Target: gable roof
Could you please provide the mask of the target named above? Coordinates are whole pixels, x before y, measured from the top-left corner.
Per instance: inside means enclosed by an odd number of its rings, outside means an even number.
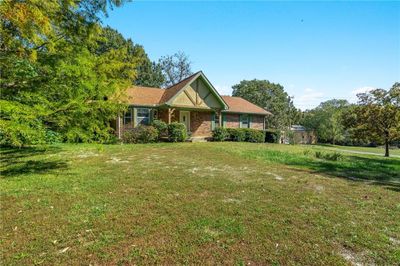
[[[228,105],[230,109],[223,111],[225,112],[240,113],[250,113],[254,114],[271,115],[271,113],[260,107],[240,97],[228,96],[222,96],[222,97]]]
[[[184,88],[191,83],[191,81],[195,79],[195,77],[202,71],[199,71],[192,75],[173,85],[165,89],[165,92],[162,98],[163,103],[164,102],[167,102],[171,100],[173,97],[173,96],[177,95],[179,91],[180,91]]]
[[[256,105],[240,97],[225,96],[221,96],[205,76],[202,71],[199,71],[176,84],[173,85],[165,89],[150,87],[134,86],[127,89],[128,103],[133,105],[144,106],[151,106],[170,105],[180,92],[186,89],[192,82],[198,78],[202,78],[211,91],[221,103],[224,107],[224,112],[239,113],[247,113],[265,115],[271,115],[271,113]]]
[[[209,81],[203,73],[201,70],[178,83],[166,89],[165,97],[161,100],[165,100],[166,105],[167,104],[172,104],[173,100],[179,95],[181,91],[183,91],[194,81],[199,78],[203,78],[202,79],[206,84],[210,90],[211,93],[215,95],[218,101],[223,105],[224,109],[228,109],[228,106],[221,96]]]
[[[128,102],[131,104],[147,106],[156,106],[162,103],[162,98],[165,92],[165,90],[164,89],[148,87],[137,86],[133,86],[133,87],[127,89]]]

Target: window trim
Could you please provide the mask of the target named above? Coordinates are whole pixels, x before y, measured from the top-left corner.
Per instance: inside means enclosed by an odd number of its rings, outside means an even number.
[[[145,108],[142,107],[138,108],[134,108],[136,109],[136,113],[135,122],[136,126],[143,125],[149,125],[151,121],[151,109],[149,108]],[[147,112],[147,116],[139,116],[140,110],[146,110]],[[141,122],[147,119],[147,123],[143,123]],[[139,123],[139,119],[141,119],[140,121]]]
[[[127,112],[124,113],[123,118],[123,125],[131,125],[133,121],[133,109],[129,107]],[[128,123],[126,121],[128,119],[131,121]],[[125,116],[128,114],[130,114],[129,117]]]
[[[247,114],[241,114],[239,118],[240,120],[240,128],[250,128],[250,116]],[[245,122],[244,124],[242,123]],[[243,125],[245,124],[246,126]],[[245,118],[247,119],[244,119]]]

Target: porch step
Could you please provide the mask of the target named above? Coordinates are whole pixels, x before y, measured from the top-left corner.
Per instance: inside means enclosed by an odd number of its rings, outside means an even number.
[[[207,138],[205,137],[192,137],[187,141],[192,142],[207,142]]]

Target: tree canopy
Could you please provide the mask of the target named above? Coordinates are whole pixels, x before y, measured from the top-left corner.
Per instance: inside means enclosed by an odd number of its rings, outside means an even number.
[[[303,113],[303,116],[300,122],[305,127],[310,130],[314,130],[317,135],[319,142],[336,144],[336,143],[344,141],[346,135],[346,131],[343,125],[342,118],[342,114],[350,105],[348,101],[344,100],[333,99],[321,103],[319,106],[311,110],[308,110]]]
[[[7,0],[0,3],[1,27],[1,85],[0,140],[1,144],[19,146],[44,142],[55,136],[67,141],[107,141],[111,138],[109,122],[119,112],[125,108],[120,99],[121,90],[127,87],[136,76],[136,64],[129,59],[129,47],[123,45],[116,47],[105,45],[107,31],[98,24],[100,13],[106,14],[107,8],[121,5],[123,1],[115,0],[94,1],[89,0],[75,1],[59,1],[55,0],[43,1],[30,0],[26,1]]]
[[[271,112],[274,115],[268,119],[268,126],[272,128],[285,129],[291,125],[297,123],[300,117],[300,111],[294,107],[293,100],[285,91],[283,85],[272,83],[267,80],[259,80],[255,79],[253,80],[244,80],[232,87],[233,91],[232,95],[241,97]]]
[[[179,52],[174,54],[161,57],[158,63],[164,77],[164,81],[161,87],[168,87],[177,83],[184,79],[192,74],[191,65],[189,58],[184,52]]]
[[[376,89],[366,93],[362,93],[357,95],[359,102],[345,117],[345,125],[352,128],[352,134],[357,137],[366,137],[377,142],[385,144],[385,156],[389,157],[389,143],[396,140],[400,140],[400,83],[396,82],[389,90],[380,89]]]

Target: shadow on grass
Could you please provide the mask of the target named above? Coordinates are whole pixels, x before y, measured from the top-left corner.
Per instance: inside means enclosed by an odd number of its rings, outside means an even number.
[[[51,172],[55,170],[67,168],[67,163],[61,160],[57,159],[40,158],[39,156],[54,154],[58,153],[61,149],[58,147],[50,146],[52,147],[29,147],[17,149],[13,148],[6,148],[2,147],[0,151],[1,176],[4,178],[14,177],[19,175],[30,174],[42,174]]]
[[[303,155],[277,151],[264,151],[247,154],[250,157],[255,157],[264,159],[268,161],[273,161],[291,166],[299,167],[304,169],[308,169],[316,173],[321,173],[354,181],[368,181],[372,184],[381,185],[391,190],[400,192],[400,159],[394,158],[371,158],[363,156],[351,155],[344,155],[343,160],[333,161],[322,159],[317,159],[311,155],[307,156]]]

